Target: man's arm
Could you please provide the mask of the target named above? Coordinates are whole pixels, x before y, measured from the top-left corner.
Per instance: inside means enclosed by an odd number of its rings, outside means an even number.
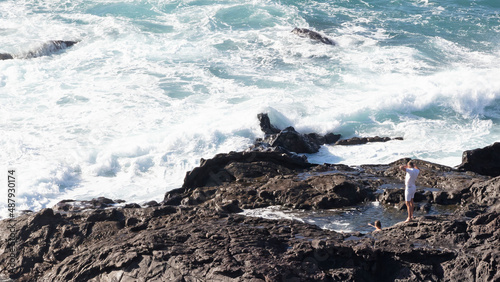
[[[403,171],[406,172],[406,170],[407,166],[403,165],[402,165],[398,168],[401,168],[399,169]]]

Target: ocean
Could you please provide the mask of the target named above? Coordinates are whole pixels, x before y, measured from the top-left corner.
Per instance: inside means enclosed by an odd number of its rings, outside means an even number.
[[[313,163],[341,163],[351,165],[388,163],[407,156],[451,166],[460,164],[463,151],[486,146],[500,140],[500,2],[496,0],[392,0],[229,1],[187,0],[165,1],[129,0],[0,0],[0,53],[11,53],[15,59],[0,61],[0,178],[0,219],[8,216],[7,199],[15,200],[17,210],[41,210],[65,199],[88,200],[99,196],[139,203],[151,200],[162,201],[165,192],[181,186],[186,172],[198,166],[200,158],[212,158],[215,154],[247,149],[262,134],[257,118],[258,113],[268,113],[273,124],[280,128],[292,126],[299,132],[338,133],[344,138],[378,136],[401,137],[405,140],[354,146],[323,146],[319,153],[306,156]],[[300,37],[290,31],[295,27],[308,28],[333,39],[338,45],[333,46]],[[74,46],[60,50],[47,50],[46,43],[53,40],[79,41]],[[8,170],[15,170],[15,193],[8,195]]]

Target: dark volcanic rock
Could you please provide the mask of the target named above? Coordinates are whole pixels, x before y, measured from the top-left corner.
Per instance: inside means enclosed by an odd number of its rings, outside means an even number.
[[[379,201],[384,204],[392,204],[404,202],[404,189],[385,189],[383,193],[379,196]]]
[[[408,159],[403,159],[388,165],[366,165],[357,170],[347,166],[337,165],[314,165],[291,158],[287,155],[274,152],[245,152],[226,155],[222,154],[211,160],[202,162],[202,166],[196,168],[186,176],[186,181],[182,188],[166,193],[164,203],[176,205],[207,205],[213,207],[223,206],[226,201],[235,201],[240,208],[257,208],[275,205],[303,209],[327,209],[354,205],[367,200],[375,200],[375,192],[385,185],[402,187],[398,189],[385,189],[378,199],[385,204],[404,206],[404,173],[399,169],[399,165],[407,163]],[[484,185],[488,178],[483,176],[460,172],[451,168],[419,160],[413,160],[422,171],[416,183],[420,187],[415,195],[415,202],[425,202],[444,205],[457,204],[467,205],[472,204],[487,205],[497,194],[494,182]],[[435,192],[425,192],[421,187],[433,188]],[[487,195],[483,200],[480,195]]]
[[[330,45],[336,45],[335,41],[325,36],[320,34],[317,32],[304,28],[297,28],[297,27],[290,31],[302,37],[307,37],[314,40],[319,41],[325,44]]]
[[[52,208],[57,211],[76,211],[90,209],[101,209],[113,206],[118,203],[108,198],[103,197],[99,197],[93,199],[89,201],[83,200],[84,201],[66,200],[61,201]]]
[[[403,138],[401,137],[389,138],[391,137],[382,137],[377,136],[373,137],[365,137],[359,138],[361,137],[355,137],[348,139],[340,140],[336,141],[335,145],[357,145],[364,144],[372,142],[386,142],[392,140],[403,140]]]
[[[242,208],[254,208],[278,205],[303,209],[325,209],[343,207],[357,204],[367,200],[374,200],[373,192],[377,188],[367,183],[372,179],[372,175],[362,175],[354,169],[344,165],[332,166],[328,165],[320,166],[291,158],[287,155],[274,152],[245,152],[241,153],[222,154],[211,160],[203,161],[201,166],[196,168],[187,175],[183,187],[166,193],[164,200],[164,204],[185,205],[205,205],[213,207],[223,207],[227,201],[232,201]],[[340,173],[340,169],[344,171],[348,175]]]
[[[302,222],[287,220],[270,220],[239,215],[241,209],[278,205],[302,209],[325,209],[350,205],[374,199],[376,190],[403,185],[404,174],[398,167],[409,160],[404,158],[388,165],[366,165],[354,168],[343,165],[312,165],[299,158],[277,152],[250,151],[238,153],[221,154],[210,160],[202,160],[199,167],[187,174],[183,187],[167,192],[163,204],[149,203],[149,207],[132,206],[117,208],[110,199],[100,198],[89,201],[90,209],[72,209],[68,199],[50,209],[0,221],[0,248],[0,278],[7,277],[19,281],[326,281],[499,281],[500,249],[500,177],[492,178],[414,159],[421,172],[416,186],[434,188],[419,196],[424,202],[418,207],[428,211],[432,202],[459,203],[461,207],[452,215],[426,215],[408,223],[401,223],[370,234],[353,233],[342,234]],[[386,203],[401,205],[401,189],[395,188],[381,196]],[[16,245],[12,248],[13,237]]]
[[[325,140],[324,144],[332,144],[339,140],[341,136],[340,134],[328,133],[324,136]]]
[[[254,146],[260,150],[264,151],[269,148],[281,148],[280,150],[285,152],[304,153],[312,154],[313,153],[317,153],[322,145],[326,144],[345,145],[354,145],[365,144],[371,142],[386,142],[392,140],[403,140],[402,137],[391,138],[389,137],[381,137],[377,136],[373,137],[355,137],[343,140],[339,140],[342,136],[339,134],[329,133],[324,136],[316,133],[302,134],[298,132],[291,126],[281,130],[272,125],[267,114],[262,113],[257,115],[260,122],[261,130],[265,133],[265,137],[263,140],[259,139]]]
[[[231,182],[237,179],[236,177],[251,174],[251,177],[258,177],[265,176],[270,177],[281,174],[281,170],[299,170],[315,166],[300,158],[277,152],[268,152],[251,151],[247,152],[231,152],[228,154],[218,154],[213,158],[208,160],[202,159],[200,162],[200,166],[187,173],[184,181],[183,188],[191,188],[207,186],[213,186],[220,185],[226,182]],[[225,167],[237,163],[244,163],[243,171],[247,169],[248,173],[242,172],[239,174],[235,172],[231,173],[231,167]],[[252,163],[261,163],[250,168]]]
[[[263,113],[261,113],[257,116],[260,122],[260,127],[262,131],[266,134],[276,134],[280,132],[281,130],[272,125],[269,118],[267,114]]]
[[[58,40],[55,40],[44,43],[42,46],[35,50],[30,51],[21,57],[26,58],[36,58],[38,57],[50,55],[56,52],[56,51],[65,49],[70,47],[78,43],[78,41],[68,41]]]
[[[0,60],[6,60],[13,59],[13,56],[11,54],[5,53],[0,53]]]
[[[123,209],[99,210],[97,218],[95,212],[70,212],[60,215],[49,209],[37,213],[0,222],[0,228],[5,231],[9,225],[15,226],[19,253],[14,262],[15,270],[9,274],[7,262],[9,258],[5,243],[0,246],[0,274],[19,281],[119,281],[133,280],[152,281],[319,281],[393,281],[397,279],[411,281],[496,281],[500,278],[497,267],[500,262],[500,213],[493,211],[481,214],[470,220],[457,216],[426,216],[408,224],[399,224],[371,234],[341,234],[296,221],[284,220],[269,220],[222,213],[210,208],[192,207],[177,208],[168,206],[137,209]],[[1,232],[0,237],[2,242],[6,242],[8,232]]]
[[[458,167],[458,169],[475,172],[483,175],[494,176],[492,177],[500,176],[500,142],[498,142],[486,147],[473,150],[469,150],[464,152],[462,156],[462,163]]]
[[[306,136],[299,133],[292,127],[287,127],[270,140],[270,145],[274,147],[281,147],[285,148],[290,151],[297,153],[315,153],[319,151],[320,145],[314,142]]]
[[[318,152],[321,145],[335,143],[341,136],[338,134],[329,133],[323,136],[316,133],[302,134],[298,132],[292,127],[288,127],[281,131],[271,124],[267,114],[263,113],[257,115],[260,122],[261,129],[265,134],[265,138],[262,140],[257,140],[256,147],[265,148],[271,147],[274,148],[282,148],[282,150],[286,152],[303,153],[314,153]]]
[[[488,181],[475,183],[470,189],[470,197],[467,199],[471,202],[481,205],[488,206],[492,206],[500,204],[500,177],[496,177]]]
[[[15,56],[21,58],[34,58],[49,55],[59,50],[65,49],[70,47],[78,43],[80,41],[58,40],[53,40],[45,43],[41,46],[35,50],[32,50],[22,55]],[[6,53],[0,53],[0,60],[5,60],[14,59],[14,55]]]

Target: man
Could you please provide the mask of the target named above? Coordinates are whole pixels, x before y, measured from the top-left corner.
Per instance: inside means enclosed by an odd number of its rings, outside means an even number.
[[[405,201],[407,208],[408,213],[408,217],[405,222],[409,222],[413,219],[414,205],[414,200],[413,200],[416,189],[415,181],[420,171],[416,165],[410,160],[406,166],[400,165],[400,169],[406,172],[405,181]]]

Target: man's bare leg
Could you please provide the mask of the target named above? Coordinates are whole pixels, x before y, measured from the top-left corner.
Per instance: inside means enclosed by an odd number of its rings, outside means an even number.
[[[413,198],[410,202],[411,210],[411,214],[410,219],[413,220],[414,218],[414,202]]]
[[[407,207],[408,217],[405,222],[410,222],[412,218],[412,210],[411,201],[405,201]]]

